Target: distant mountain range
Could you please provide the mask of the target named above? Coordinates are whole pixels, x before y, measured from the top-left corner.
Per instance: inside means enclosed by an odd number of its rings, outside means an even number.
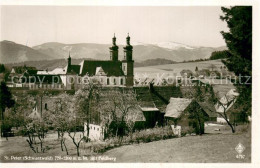
[[[9,41],[0,41],[0,63],[16,63],[28,61],[52,60],[57,59],[64,59],[68,57],[69,52],[70,52],[72,59],[86,59],[109,60],[109,48],[112,44],[99,44],[89,43],[67,44],[52,42],[46,43],[32,47],[29,47]],[[227,47],[219,47],[215,48],[211,47],[195,47],[182,44],[174,42],[164,42],[156,44],[146,44],[137,42],[133,42],[134,47],[133,52],[133,56],[136,62],[143,62],[147,60],[154,60],[159,59],[164,60],[169,60],[169,62],[179,62],[192,60],[209,58],[213,51],[218,51],[225,50]],[[123,45],[119,45],[119,59],[123,59]]]

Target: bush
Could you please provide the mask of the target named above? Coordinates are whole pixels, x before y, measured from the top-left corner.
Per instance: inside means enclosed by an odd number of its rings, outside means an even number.
[[[93,152],[100,153],[104,152],[112,148],[118,147],[123,145],[127,145],[135,143],[139,144],[140,143],[148,143],[154,141],[163,140],[172,138],[176,138],[177,136],[173,134],[173,132],[170,126],[164,126],[166,127],[161,127],[150,129],[145,130],[137,131],[133,133],[132,138],[130,135],[121,137],[114,137],[106,140],[104,144],[99,144],[101,143],[95,144],[92,145]]]

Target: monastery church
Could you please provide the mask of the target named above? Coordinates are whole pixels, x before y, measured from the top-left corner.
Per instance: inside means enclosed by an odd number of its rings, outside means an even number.
[[[64,73],[60,75],[63,84],[66,89],[78,89],[83,86],[82,83],[87,82],[83,80],[93,79],[97,81],[102,85],[107,86],[133,86],[134,74],[134,62],[132,56],[133,51],[133,47],[130,43],[130,39],[129,34],[126,38],[126,45],[127,46],[123,47],[124,51],[124,58],[122,61],[118,60],[118,52],[119,48],[116,44],[116,39],[115,34],[112,40],[113,44],[110,48],[110,60],[83,60],[80,64],[76,65],[71,64],[71,58],[69,54],[68,65],[64,68]]]

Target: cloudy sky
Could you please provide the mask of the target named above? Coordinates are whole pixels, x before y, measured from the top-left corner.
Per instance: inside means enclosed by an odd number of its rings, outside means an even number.
[[[83,6],[79,7],[75,6],[1,6],[1,36],[0,40],[9,40],[18,43],[33,46],[48,42],[75,43],[111,43],[111,38],[115,32],[119,44],[125,44],[125,38],[128,32],[132,38],[132,41],[145,43],[176,42],[194,46],[198,46],[217,47],[226,45],[220,33],[221,29],[227,31],[226,23],[221,21],[218,17],[223,14],[219,6],[209,7],[206,6],[202,7],[116,7],[106,6],[108,7]]]

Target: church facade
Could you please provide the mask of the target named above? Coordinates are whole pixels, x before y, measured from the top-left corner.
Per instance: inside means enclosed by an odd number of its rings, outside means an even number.
[[[124,52],[124,56],[123,60],[118,60],[118,54],[119,48],[116,44],[116,39],[115,35],[112,39],[112,46],[108,49],[110,49],[110,60],[84,60],[77,65],[72,65],[71,60],[70,54],[69,56],[67,65],[64,69],[64,74],[59,74],[65,89],[79,89],[83,87],[87,83],[91,80],[100,84],[103,86],[110,86],[129,87],[133,86],[134,82],[134,62],[132,54],[133,54],[133,47],[130,43],[130,39],[129,34],[126,38],[126,45],[127,46],[123,47]]]

